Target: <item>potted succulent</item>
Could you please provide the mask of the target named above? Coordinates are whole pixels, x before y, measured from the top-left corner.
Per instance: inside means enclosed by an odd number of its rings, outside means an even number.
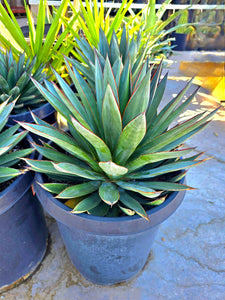
[[[16,102],[10,115],[8,120],[8,124],[13,125],[17,119],[19,121],[23,121],[32,122],[33,120],[30,111],[32,111],[41,118],[53,124],[55,119],[54,114],[55,110],[45,99],[33,83],[31,79],[31,76],[39,82],[43,83],[47,76],[44,70],[44,66],[39,66],[34,72],[34,66],[37,58],[25,60],[25,53],[17,55],[14,59],[13,54],[11,49],[5,52],[0,51],[0,104],[9,99],[8,101],[12,102],[16,99]]]
[[[0,293],[9,289],[20,283],[33,273],[42,260],[46,250],[47,244],[47,230],[41,205],[36,198],[32,195],[31,187],[34,177],[34,173],[25,171],[25,165],[18,157],[22,158],[28,156],[34,159],[34,149],[30,147],[27,137],[31,140],[26,131],[19,130],[19,124],[9,127],[5,127],[8,117],[14,106],[15,102],[4,101],[0,106],[0,241]]]
[[[86,66],[72,59],[66,61],[69,75],[77,90],[77,94],[73,92],[69,85],[55,72],[59,85],[45,81],[45,87],[33,80],[40,91],[55,108],[68,121],[68,132],[57,129],[34,116],[36,124],[20,123],[24,128],[41,137],[49,139],[53,143],[34,146],[41,155],[37,160],[25,159],[31,170],[37,171],[34,186],[37,196],[46,210],[56,219],[69,255],[75,267],[88,279],[96,284],[109,285],[130,279],[142,269],[149,255],[155,235],[160,224],[175,211],[182,201],[185,191],[191,188],[184,183],[186,170],[205,161],[199,159],[199,155],[189,155],[193,149],[185,149],[181,147],[185,140],[204,128],[215,112],[197,115],[183,123],[170,127],[173,122],[192,100],[197,90],[181,103],[182,98],[191,84],[190,81],[179,94],[160,110],[159,108],[167,81],[167,75],[161,79],[162,62],[154,72],[139,52],[140,42],[134,39],[129,42],[125,29],[119,42],[114,32],[109,43],[101,29],[98,48],[92,48],[83,37],[79,40],[81,47],[86,46],[82,53]]]

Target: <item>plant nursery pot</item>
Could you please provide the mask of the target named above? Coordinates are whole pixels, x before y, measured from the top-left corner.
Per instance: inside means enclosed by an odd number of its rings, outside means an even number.
[[[14,287],[23,281],[34,272],[41,262],[45,254],[47,246],[47,240],[48,234],[43,212],[42,208],[37,198],[33,196],[31,187],[34,177],[34,173],[30,171],[24,174],[19,176],[13,183],[0,193],[0,293]]]
[[[173,47],[173,50],[178,51],[185,51],[187,43],[188,35],[186,34],[181,33],[177,33],[173,32],[172,35],[173,38],[175,38],[175,41],[171,41],[171,46],[175,45],[175,47]]]
[[[95,284],[104,285],[111,285],[128,280],[137,275],[143,268],[147,260],[151,250],[154,239],[160,224],[172,214],[182,202],[185,192],[175,192],[171,194],[163,204],[148,211],[150,222],[138,216],[126,216],[114,218],[93,216],[86,214],[72,214],[71,209],[60,202],[56,199],[48,192],[41,188],[37,182],[43,183],[43,176],[36,172],[34,187],[38,198],[48,213],[56,219],[57,223],[70,258],[73,264],[80,273],[87,279]]]
[[[45,103],[45,104],[31,111],[37,116],[37,117],[51,124],[52,124],[56,121],[55,116],[55,110],[49,103]],[[26,111],[28,112],[13,115],[13,114],[10,115],[8,120],[7,125],[15,125],[16,123],[16,121],[22,121],[32,123],[34,122],[31,114],[30,111]]]
[[[50,124],[52,124],[56,123],[56,114],[55,110],[49,103],[45,103],[45,104],[33,110],[32,111],[37,117],[45,121]],[[17,124],[16,121],[26,122],[30,123],[34,123],[34,121],[30,112],[31,111],[28,111],[20,114],[10,115],[8,119],[7,125],[11,126]],[[30,135],[34,141],[38,144],[40,144],[40,140],[38,136],[32,133],[30,133]],[[47,142],[48,142],[48,140],[43,138],[42,137],[42,141]]]

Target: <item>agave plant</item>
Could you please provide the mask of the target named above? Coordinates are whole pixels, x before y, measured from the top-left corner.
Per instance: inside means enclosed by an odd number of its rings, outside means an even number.
[[[0,183],[2,183],[12,179],[16,177],[24,172],[24,170],[20,170],[14,166],[20,161],[19,157],[21,158],[26,156],[30,154],[33,150],[32,148],[21,149],[21,151],[17,145],[20,142],[24,139],[28,132],[27,131],[23,131],[16,133],[19,129],[19,125],[16,125],[5,130],[4,128],[7,122],[7,119],[11,112],[15,103],[14,102],[8,103],[8,101],[4,101],[0,106]]]
[[[9,98],[9,102],[16,100],[13,110],[12,114],[22,113],[28,111],[28,109],[33,109],[38,107],[46,101],[42,95],[33,83],[31,79],[31,76],[42,84],[47,77],[45,72],[43,72],[43,68],[41,65],[34,73],[33,70],[36,60],[37,59],[29,59],[25,62],[25,53],[19,55],[18,61],[14,58],[11,49],[5,53],[0,51],[0,103],[5,101]]]
[[[125,40],[128,49],[132,49],[127,37],[122,36],[120,42],[113,34],[110,43],[104,37],[104,49],[99,53],[100,45],[93,53],[83,50],[83,56],[90,59],[90,75],[85,79],[78,71],[84,67],[78,63],[72,66],[66,61],[69,75],[77,90],[78,94],[73,92],[69,85],[55,72],[59,85],[45,81],[45,87],[34,81],[40,91],[55,108],[68,122],[69,132],[64,132],[42,121],[34,116],[36,124],[20,123],[24,128],[41,137],[51,140],[53,144],[35,145],[36,150],[44,156],[45,160],[25,160],[32,170],[46,174],[48,177],[42,187],[73,208],[72,213],[86,213],[102,216],[119,216],[123,213],[130,215],[137,214],[148,220],[146,210],[165,201],[170,192],[190,189],[190,187],[180,182],[187,169],[204,161],[199,159],[199,155],[189,155],[193,149],[183,149],[182,145],[184,141],[204,128],[216,110],[210,113],[201,113],[186,121],[175,126],[170,126],[191,101],[197,92],[192,93],[186,100],[181,101],[191,84],[191,80],[179,94],[160,110],[159,109],[167,81],[167,75],[160,80],[162,64],[155,69],[149,67],[148,61],[143,61],[142,65],[136,68],[132,61],[136,61],[136,57],[132,57],[132,51],[128,51],[127,56],[123,58],[121,54]],[[101,56],[106,49],[108,54]]]

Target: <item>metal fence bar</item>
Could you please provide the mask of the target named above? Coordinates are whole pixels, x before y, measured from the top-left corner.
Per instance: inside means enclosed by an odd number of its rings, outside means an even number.
[[[191,5],[181,4],[171,4],[166,6],[166,9],[175,10],[183,9],[187,8],[190,10],[213,10],[211,9],[220,10],[224,10],[225,12],[225,5],[221,5],[211,4],[210,5],[206,4],[200,4],[189,6]],[[103,3],[103,6],[106,8],[119,8],[121,5],[121,3],[105,2],[107,3]],[[145,7],[146,5],[147,4],[133,3],[132,3],[130,7],[130,8],[135,9],[141,9]],[[61,2],[62,1],[51,1],[52,0],[48,1],[48,3],[49,6],[59,6]],[[37,0],[29,0],[29,4],[31,5],[35,5],[39,4],[39,1]],[[156,4],[155,7],[156,9],[160,7],[162,5],[160,4]],[[102,5],[100,4],[102,3],[98,2],[98,6]],[[85,3],[83,3],[84,5],[85,7]]]

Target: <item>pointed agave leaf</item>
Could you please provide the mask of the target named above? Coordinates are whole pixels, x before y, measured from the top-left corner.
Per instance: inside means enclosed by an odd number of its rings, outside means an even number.
[[[147,205],[152,205],[156,206],[157,205],[161,205],[164,201],[165,203],[166,197],[162,197],[162,198],[157,199],[149,202]]]
[[[15,66],[11,66],[9,70],[8,69],[7,81],[10,87],[11,90],[15,85],[16,83],[16,71],[14,67]]]
[[[7,104],[7,101],[3,102],[0,106],[0,131],[2,130],[7,122],[9,116],[11,112],[12,111],[15,104],[15,102],[14,102]]]
[[[151,71],[150,69],[140,84],[134,92],[129,101],[125,109],[123,119],[123,126],[127,125],[128,123],[140,114],[146,111],[148,105],[150,93],[150,79]]]
[[[22,158],[29,155],[30,154],[35,150],[31,148],[24,149],[9,153],[6,154],[7,151],[9,151],[10,147],[5,147],[5,148],[1,148],[1,152],[4,149],[5,149],[5,152],[2,152],[0,158],[0,165],[7,167],[13,166],[14,165]],[[4,154],[6,155],[3,155]]]
[[[95,54],[95,88],[96,94],[97,106],[100,117],[102,113],[102,103],[104,95],[104,94],[103,75],[99,59],[98,58],[97,54]]]
[[[58,151],[53,148],[47,147],[47,145],[44,147],[37,144],[33,144],[33,146],[41,155],[50,160],[56,162],[64,162],[73,163],[80,166],[83,164],[83,165],[85,164],[81,161],[70,155],[62,153]]]
[[[14,136],[10,136],[5,139],[0,141],[0,148],[3,147],[8,147],[9,145],[9,151],[15,147],[27,134],[28,133],[27,131],[23,131],[13,135]]]
[[[9,146],[7,147],[2,147],[0,150],[0,155],[2,155],[8,152],[9,148]],[[0,165],[2,165],[2,156],[0,159]]]
[[[112,66],[112,70],[115,77],[116,86],[119,87],[119,85],[122,69],[123,71],[123,67],[121,57],[118,57],[117,59]]]
[[[104,216],[108,213],[110,206],[105,203],[102,200],[96,207],[89,210],[88,211],[89,214],[97,216]]]
[[[155,190],[168,191],[179,191],[188,190],[195,189],[191,187],[183,184],[171,182],[153,181],[149,181],[148,184],[149,187],[155,189]]]
[[[5,92],[6,94],[10,89],[10,87],[7,81],[7,79],[5,79],[1,74],[0,77],[0,82],[1,90]]]
[[[53,163],[54,168],[58,171],[69,175],[69,176],[73,175],[72,176],[80,177],[92,180],[102,180],[105,178],[100,174],[98,174],[98,173],[88,169],[78,166],[74,164],[68,163]]]
[[[78,203],[75,207],[71,212],[74,213],[82,213],[90,210],[96,207],[101,202],[101,198],[99,197],[98,193],[95,193],[91,195]]]
[[[144,62],[139,72],[136,77],[133,81],[134,90],[135,90],[144,78],[148,70],[148,63],[146,60],[145,64]],[[151,85],[150,87],[153,87],[152,86],[152,82]],[[150,88],[150,92],[151,92],[151,88]],[[150,98],[151,100],[151,95]]]
[[[103,182],[100,187],[99,190],[99,195],[104,202],[109,205],[112,206],[119,200],[119,192],[116,185],[110,182]]]
[[[67,60],[65,58],[65,62],[71,78],[77,90],[88,115],[89,119],[95,120],[91,123],[95,123],[98,127],[100,127],[100,123],[98,117],[98,112],[95,98],[89,86],[82,76],[80,74],[74,66],[72,71]]]
[[[131,191],[136,192],[148,198],[153,198],[158,197],[161,193],[161,191],[156,191],[150,187],[149,186],[148,182],[130,181],[117,181],[116,183],[122,188],[126,190],[130,190]]]
[[[103,91],[104,93],[106,89],[108,84],[109,84],[113,92],[114,96],[116,99],[117,103],[119,103],[118,92],[116,84],[116,82],[112,69],[108,56],[107,55],[105,65],[103,73]]]
[[[122,61],[124,62],[127,56],[128,51],[127,47],[128,49],[127,39],[126,26],[124,26],[123,29],[120,42],[119,49],[122,56]]]
[[[194,149],[192,148],[188,149],[187,149],[172,151],[167,151],[152,153],[144,154],[140,156],[136,159],[130,161],[126,166],[129,170],[129,172],[136,170],[148,164],[156,162],[173,158],[178,158],[182,156],[186,155],[192,151]]]
[[[145,114],[141,114],[138,116],[129,123],[126,126],[123,130],[119,139],[115,152],[115,162],[120,165],[121,165],[125,164],[127,160],[132,154],[143,138],[146,132],[146,123]]]
[[[159,83],[162,71],[163,60],[162,59],[160,63],[157,67],[157,68],[152,77],[151,82],[150,99],[153,99],[155,95],[158,85],[158,83]]]
[[[98,190],[99,187],[101,183],[100,181],[89,181],[91,182],[87,182],[79,184],[74,185],[67,187],[59,193],[56,197],[56,198],[61,199],[67,199],[79,197],[90,194],[91,193],[97,190]]]
[[[110,54],[110,60],[112,64],[113,65],[120,56],[119,45],[118,46],[118,41],[115,31],[113,31],[113,32],[110,43],[110,52],[109,50]]]
[[[60,183],[46,183],[42,184],[38,182],[37,182],[42,188],[49,192],[54,194],[58,194],[71,185],[68,184]]]
[[[183,161],[181,160],[176,162],[164,165],[159,167],[144,171],[137,172],[134,174],[129,174],[129,178],[134,179],[143,179],[152,178],[160,175],[169,173],[173,172],[190,168],[197,165],[201,164],[204,160],[198,161]]]
[[[138,201],[136,200],[123,190],[120,190],[120,202],[130,209],[134,211],[139,215],[148,221],[150,221],[149,218],[144,209]]]
[[[99,30],[99,41],[98,45],[100,53],[102,54],[105,59],[109,53],[109,45],[105,35],[101,27]]]
[[[184,122],[174,127],[162,134],[156,137],[151,141],[145,145],[141,146],[139,150],[136,152],[140,152],[142,154],[149,153],[147,152],[166,151],[172,149],[173,148],[168,149],[168,145],[172,145],[172,143],[180,138],[182,138],[182,142],[178,144],[180,144],[186,139],[191,136],[188,135],[188,134],[198,128],[202,129],[201,128],[200,126],[206,124],[207,120],[211,118],[217,111],[220,107],[216,109],[204,117],[203,118],[204,112],[199,114]]]
[[[119,85],[119,93],[120,109],[122,115],[123,113],[128,101],[130,96],[130,62],[129,58],[127,59],[121,74]]]
[[[39,82],[32,78],[32,80],[34,84],[38,89],[45,99],[54,107],[56,111],[60,112],[67,120],[68,122],[70,119],[69,117],[71,114],[69,110],[62,101],[60,101],[59,97],[53,84],[47,81],[45,81],[46,88],[39,83]]]
[[[0,141],[2,141],[13,135],[18,130],[20,126],[21,125],[17,124],[13,126],[8,128],[9,129],[6,129],[2,132],[0,134]],[[0,125],[2,122],[3,121],[0,121]]]
[[[122,122],[120,113],[118,105],[116,99],[110,86],[111,85],[107,85],[107,87],[105,95],[103,100],[102,115],[102,120],[105,138],[106,143],[112,151],[113,151],[115,147],[122,132]]]
[[[88,60],[90,60],[93,64],[95,63],[95,59],[92,47],[90,45],[86,40],[86,39],[83,38],[79,39],[77,37],[76,42],[81,50],[82,52],[83,53],[84,53]]]
[[[4,182],[21,174],[22,174],[22,172],[16,169],[5,167],[0,167],[0,183]]]
[[[179,103],[190,85],[192,81],[190,81],[182,91],[171,101],[167,104],[155,119],[153,123],[150,125],[149,130],[150,134],[147,135],[152,138],[159,134],[163,133],[168,127],[180,114],[189,104],[196,94],[199,89],[199,87],[192,93],[190,97],[186,100],[176,109],[176,107]]]
[[[153,98],[150,99],[149,104],[147,111],[146,117],[147,121],[147,124],[151,124],[152,120],[157,114],[157,110],[162,99],[165,89],[167,81],[167,75],[169,74],[166,74],[159,84]]]
[[[96,135],[92,132],[83,126],[77,121],[73,118],[72,119],[73,124],[76,129],[95,149],[97,153],[100,160],[101,161],[108,161],[112,159],[110,150],[109,149],[102,139],[101,139]]]
[[[123,205],[118,205],[121,211],[125,213],[126,215],[131,216],[135,215],[135,211],[128,208],[121,206]]]
[[[54,142],[63,149],[65,150],[76,157],[86,162],[92,166],[94,170],[99,169],[98,165],[97,164],[88,154],[75,144],[75,143],[74,139],[67,135],[68,134],[63,133],[56,129],[49,128],[41,125],[32,124],[28,123],[24,123],[18,122],[21,126],[33,133],[42,137],[44,137]]]
[[[72,114],[80,123],[86,127],[90,128],[88,124],[89,123],[88,120],[86,112],[84,109],[84,108],[79,100],[75,94],[72,90],[70,86],[64,81],[58,73],[53,70],[53,72],[65,95],[58,89],[57,92],[59,96],[59,97]]]
[[[116,178],[125,175],[128,171],[128,169],[122,166],[118,165],[111,161],[107,161],[109,162],[99,162],[99,165],[104,172],[110,177],[112,178]]]
[[[61,178],[63,174],[64,173],[55,169],[51,161],[41,161],[30,159],[23,159],[26,163],[26,164],[30,166],[29,169],[33,169],[31,170],[42,173],[51,175],[52,174],[60,174]]]

